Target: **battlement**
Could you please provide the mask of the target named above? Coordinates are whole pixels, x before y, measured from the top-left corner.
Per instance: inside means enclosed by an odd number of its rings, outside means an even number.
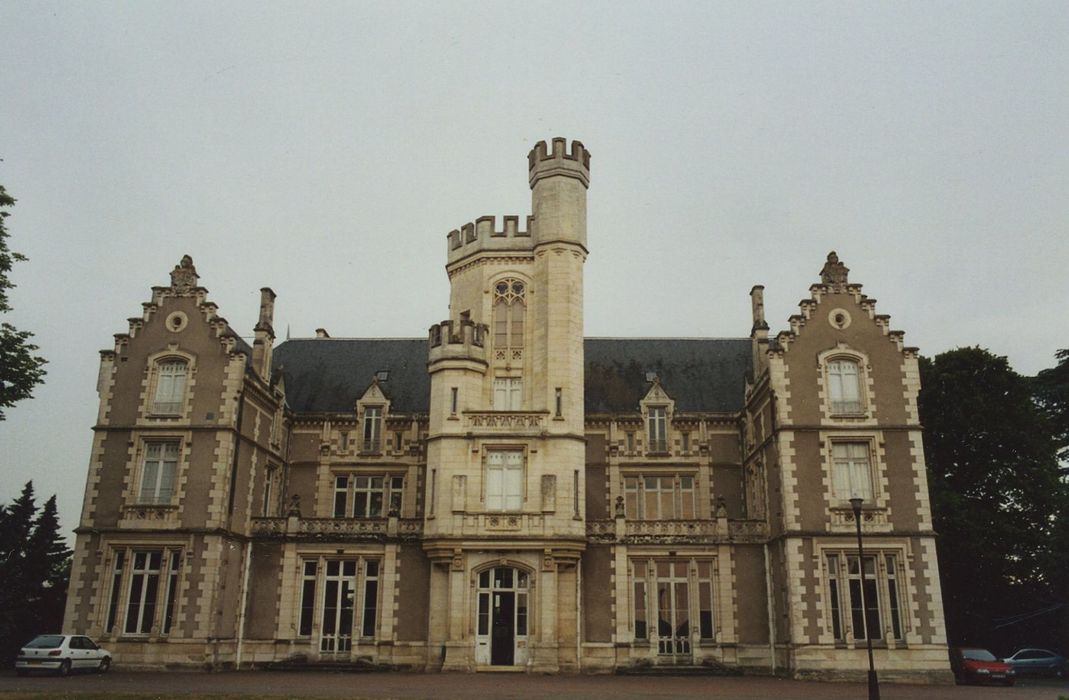
[[[558,137],[553,139],[551,148],[545,141],[540,141],[529,151],[529,183],[532,189],[538,181],[544,178],[559,176],[570,177],[580,180],[585,187],[589,187],[590,163],[590,153],[580,141],[573,139],[570,150],[566,148],[566,139]]]
[[[447,234],[448,246],[448,262],[451,263],[481,250],[498,251],[530,251],[532,247],[531,238],[533,226],[533,216],[526,216],[525,229],[520,229],[519,224],[520,217],[515,215],[502,216],[502,228],[497,228],[495,216],[483,216],[452,231]]]
[[[429,364],[444,360],[472,360],[485,364],[485,344],[489,331],[489,325],[476,323],[466,318],[458,321],[447,320],[431,326],[429,330]]]

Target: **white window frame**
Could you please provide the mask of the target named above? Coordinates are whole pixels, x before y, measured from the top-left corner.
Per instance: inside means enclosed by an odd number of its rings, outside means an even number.
[[[496,377],[494,381],[494,391],[493,406],[495,410],[504,411],[520,411],[522,406],[523,380],[519,377]]]
[[[826,372],[829,407],[831,415],[863,415],[865,411],[861,383],[862,379],[861,362],[856,358],[839,356],[831,358],[826,361]]]
[[[525,494],[525,453],[519,449],[495,449],[487,451],[485,469],[485,505],[487,511],[500,512],[517,512],[522,510]]]
[[[364,411],[362,430],[362,436],[361,451],[367,453],[376,453],[381,452],[384,415],[384,407],[380,405],[375,406],[365,406]]]
[[[154,440],[144,442],[144,452],[141,464],[141,474],[137,495],[137,503],[147,505],[171,505],[176,491],[178,465],[181,458],[181,440]],[[165,450],[173,448],[173,460],[168,460]],[[169,484],[166,483],[165,474],[169,465]],[[150,465],[154,465],[154,471],[150,472]],[[160,451],[158,455],[152,454],[156,450]]]
[[[167,416],[175,416],[183,414],[186,393],[190,371],[190,363],[187,359],[172,356],[154,360],[155,385],[150,413],[154,415]]]
[[[840,502],[848,501],[852,498],[861,497],[866,504],[874,504],[876,495],[872,448],[871,442],[866,440],[833,440],[831,444],[831,462],[833,495]]]
[[[647,421],[648,453],[668,453],[668,406],[648,406]]]

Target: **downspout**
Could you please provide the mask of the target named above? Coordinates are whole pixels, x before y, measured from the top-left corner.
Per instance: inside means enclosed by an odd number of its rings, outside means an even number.
[[[766,542],[763,549],[764,555],[767,608],[769,635],[770,658],[771,672],[775,676],[777,668],[776,664],[774,615],[773,594],[770,565],[769,543]]]
[[[243,375],[242,383],[237,396],[237,406],[234,435],[234,446],[230,477],[226,528],[229,532],[233,525],[232,521],[235,501],[236,480],[239,461],[239,453],[242,436],[241,431],[244,402],[245,378]],[[239,612],[239,625],[235,663],[236,667],[240,665],[240,657],[243,631],[241,627],[244,623],[244,604]],[[240,598],[243,602],[246,594],[245,587],[246,581],[243,580]],[[218,645],[216,645],[216,656],[213,660],[213,664],[218,662]],[[246,542],[246,562],[249,554],[248,542]]]
[[[581,657],[583,605],[582,592],[582,560],[581,557],[576,566],[576,597],[577,603],[576,636],[577,671],[581,672],[582,668],[582,657]]]
[[[242,659],[243,642],[245,630],[246,614],[246,608],[248,593],[248,587],[249,571],[251,563],[251,549],[252,543],[251,538],[246,541],[245,546],[244,566],[242,578],[239,613],[237,642],[235,664],[235,670],[240,670]]]

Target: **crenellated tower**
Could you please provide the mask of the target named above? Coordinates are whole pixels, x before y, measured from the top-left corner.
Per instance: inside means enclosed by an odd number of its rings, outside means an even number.
[[[450,319],[430,328],[428,366],[431,377],[424,548],[436,565],[432,585],[432,630],[438,629],[447,651],[444,667],[459,669],[495,663],[482,639],[471,640],[469,588],[485,567],[507,561],[509,570],[538,581],[546,595],[574,595],[576,567],[585,545],[583,371],[583,266],[586,256],[586,204],[590,155],[581,143],[560,138],[536,144],[528,156],[532,211],[521,228],[519,216],[505,216],[500,227],[487,215],[449,232],[446,270],[450,280]],[[574,644],[560,641],[575,633],[569,624],[558,624],[556,603],[539,606],[536,639],[517,634],[511,664],[529,664],[539,669],[554,670],[576,664]]]

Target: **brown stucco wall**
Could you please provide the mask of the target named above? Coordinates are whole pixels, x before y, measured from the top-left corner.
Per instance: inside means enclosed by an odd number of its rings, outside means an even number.
[[[223,553],[220,589],[217,594],[217,608],[215,612],[218,622],[214,631],[216,635],[223,637],[236,637],[238,612],[241,606],[241,595],[242,569],[244,565],[244,547],[242,542],[224,537],[222,544]]]
[[[827,494],[825,484],[827,468],[823,455],[819,433],[810,431],[793,431],[792,435],[795,454],[794,460],[795,474],[798,486],[796,499],[800,512],[800,524],[803,531],[820,531],[825,529],[828,517]]]
[[[396,633],[398,641],[426,641],[428,632],[429,609],[430,571],[431,565],[421,547],[417,545],[401,545],[398,556],[400,573],[398,588],[398,596],[401,603],[398,608]]]
[[[250,565],[249,589],[246,612],[247,617],[246,636],[250,639],[272,639],[275,634],[277,620],[280,580],[282,572],[282,546],[276,543],[262,542],[253,544]]]
[[[710,458],[713,463],[737,463],[741,462],[739,439],[738,435],[735,431],[731,433],[716,433],[710,434],[709,438]]]
[[[608,499],[608,474],[605,467],[588,465],[585,472],[586,486],[586,496],[585,500],[586,510],[586,518],[592,520],[609,518]]]
[[[94,527],[100,528],[115,527],[119,519],[125,478],[128,470],[130,432],[123,430],[110,432],[104,437],[103,444],[104,452],[102,460],[95,504]]]
[[[301,512],[303,517],[313,517],[316,512],[315,507],[315,486],[317,474],[317,465],[301,465],[299,466],[291,466],[288,472],[287,499],[295,495],[300,496]]]
[[[744,496],[741,467],[736,465],[721,465],[713,466],[712,473],[712,485],[714,504],[717,497],[723,497],[728,511],[729,518],[745,518]],[[711,513],[698,512],[701,517],[709,517]]]
[[[735,569],[736,583],[737,618],[739,642],[743,644],[751,644],[768,643],[768,622],[767,597],[763,551],[760,545],[738,545],[733,550]]]
[[[892,506],[891,519],[894,529],[899,530],[916,531],[920,525],[918,514],[919,503],[917,491],[914,482],[914,468],[910,451],[909,433],[901,431],[889,431],[884,434],[886,465],[889,483],[889,493]]]
[[[613,632],[611,563],[612,559],[612,547],[603,545],[589,545],[582,557],[582,596],[584,641],[593,642],[611,642]]]

